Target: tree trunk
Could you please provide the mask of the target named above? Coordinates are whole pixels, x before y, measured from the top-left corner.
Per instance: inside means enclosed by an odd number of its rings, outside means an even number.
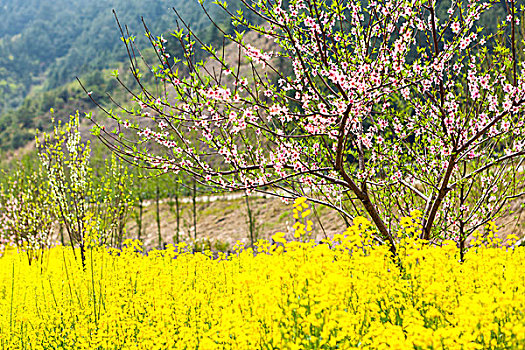
[[[160,207],[159,209],[160,201],[160,191],[158,182],[157,181],[156,188],[156,219],[158,235],[159,249],[163,249],[162,242],[161,228],[160,213]]]
[[[179,185],[177,182],[175,190],[175,196],[176,216],[176,243],[178,244],[180,241],[180,215],[179,196]]]
[[[197,228],[196,209],[196,181],[197,180],[193,179],[192,199],[193,209],[193,220],[194,236],[195,241],[197,238]]]
[[[250,239],[252,248],[254,247],[255,241],[257,237],[256,238],[255,231],[255,226],[254,215],[250,207],[248,194],[245,194],[245,201],[247,210],[248,222]]]
[[[142,236],[142,227],[143,209],[143,199],[142,194],[139,194],[139,214],[137,220],[136,220],[138,228],[138,234],[137,239],[140,240]]]

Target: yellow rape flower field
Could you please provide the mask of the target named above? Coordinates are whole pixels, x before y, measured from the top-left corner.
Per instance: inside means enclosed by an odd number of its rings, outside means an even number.
[[[268,241],[259,241],[255,251],[237,244],[234,255],[214,257],[210,252],[192,254],[182,244],[143,255],[139,241],[128,241],[123,251],[96,247],[87,249],[85,270],[70,247],[55,247],[45,253],[42,261],[29,264],[26,254],[8,254],[0,259],[0,344],[3,349],[350,349],[525,349],[525,282],[523,265],[525,249],[498,247],[481,242],[467,252],[464,264],[458,261],[459,252],[454,242],[445,242],[441,248],[407,238],[398,247],[399,259],[391,258],[388,247],[375,245],[368,234],[370,222],[358,217],[345,234],[319,244],[295,241],[270,245]],[[286,241],[281,234],[276,236],[279,240]]]

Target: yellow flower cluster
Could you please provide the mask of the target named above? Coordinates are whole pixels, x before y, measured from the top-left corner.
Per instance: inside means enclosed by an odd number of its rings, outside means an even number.
[[[409,217],[401,217],[400,224],[402,228],[402,236],[407,237],[414,237],[421,233],[422,227],[421,222],[422,212],[416,209],[411,211]]]
[[[496,225],[494,221],[489,221],[486,226],[486,234],[484,235],[478,231],[474,232],[473,237],[474,235],[474,240],[471,244],[475,246],[483,245],[497,247],[501,246],[503,242],[501,238],[497,234],[498,230]],[[507,236],[508,245],[513,245],[519,239],[515,234],[511,234]]]
[[[4,349],[322,349],[525,349],[525,277],[523,270],[525,250],[521,248],[510,249],[481,244],[467,252],[464,263],[459,262],[457,246],[449,240],[440,248],[409,237],[400,244],[398,257],[392,258],[387,246],[375,245],[370,236],[371,222],[358,217],[346,233],[320,243],[291,241],[277,246],[260,240],[254,250],[237,244],[234,254],[214,256],[210,251],[194,254],[188,251],[183,244],[144,254],[138,241],[127,241],[123,251],[92,247],[87,250],[85,271],[71,248],[57,246],[46,252],[41,264],[29,264],[22,254],[11,253],[0,259],[0,347]]]
[[[296,220],[293,226],[294,230],[294,238],[298,239],[302,238],[303,241],[308,239],[312,232],[313,228],[313,221],[307,218],[310,215],[311,211],[305,197],[300,197],[295,200],[293,206],[293,218]]]

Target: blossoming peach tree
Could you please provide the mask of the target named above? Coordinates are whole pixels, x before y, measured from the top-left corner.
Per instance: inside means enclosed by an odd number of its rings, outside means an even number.
[[[248,23],[242,11],[231,12],[225,3],[217,2],[229,15],[237,31],[232,35],[216,26],[230,45],[220,50],[204,45],[186,24],[172,33],[185,54],[173,62],[166,48],[166,39],[147,33],[160,61],[145,73],[139,72],[138,51],[129,35],[122,33],[139,90],[127,86],[136,103],[134,108],[123,107],[106,112],[119,124],[113,131],[96,124],[94,132],[123,157],[137,164],[167,172],[184,172],[217,189],[258,191],[272,193],[286,199],[305,196],[311,201],[337,210],[348,220],[360,214],[370,218],[377,230],[377,238],[390,245],[393,253],[397,244],[398,218],[411,214],[419,219],[419,237],[430,240],[454,238],[463,246],[467,237],[506,209],[509,201],[523,195],[525,142],[524,123],[525,81],[518,48],[520,35],[519,10],[513,1],[507,3],[508,18],[502,18],[497,32],[490,32],[479,26],[480,17],[491,13],[494,2],[481,0],[453,1],[447,11],[437,11],[436,1],[420,0],[338,1],[292,0],[288,2],[264,0],[243,0],[244,8],[261,18],[258,23]],[[261,50],[245,38],[255,33],[272,43],[274,49]],[[154,90],[141,83],[150,72],[160,83]],[[197,47],[207,50],[207,62],[195,62]],[[236,53],[233,59],[225,55],[233,47]]]

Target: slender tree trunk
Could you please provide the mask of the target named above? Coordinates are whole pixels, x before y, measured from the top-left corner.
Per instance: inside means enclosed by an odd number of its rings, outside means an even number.
[[[83,269],[84,271],[86,267],[85,260],[85,248],[84,243],[81,243],[80,246],[80,250],[81,260]]]
[[[118,230],[118,247],[121,248],[122,248],[122,243],[124,235],[125,223],[125,216],[123,212],[120,215],[119,219]]]
[[[249,198],[248,194],[245,194],[245,201],[247,210],[247,214],[249,230],[250,239],[252,248],[254,247],[255,241],[257,237],[256,238],[255,229],[255,225],[254,216],[249,203]]]
[[[424,214],[424,218],[423,225],[424,233],[422,238],[428,241],[431,237],[432,228],[438,211],[440,207],[442,202],[450,189],[449,190],[448,186],[455,164],[456,156],[457,155],[453,154],[450,159],[445,173],[443,177],[442,182],[436,197],[430,208],[429,212]]]
[[[180,215],[179,196],[179,185],[177,182],[175,189],[175,196],[176,216],[176,243],[178,244],[180,241]]]
[[[459,239],[460,247],[459,245],[460,253],[460,261],[464,263],[465,243],[466,239],[465,232],[465,223],[463,219],[464,213],[462,210],[462,206],[463,206],[466,200],[464,192],[464,185],[461,185],[460,192],[460,208],[461,212],[460,225],[460,234]],[[466,174],[466,162],[463,162],[463,167],[462,174],[463,178]]]
[[[156,188],[156,219],[158,235],[159,249],[162,249],[162,239],[161,230],[160,211],[160,207],[159,209],[160,201],[160,191],[158,182],[157,181]]]
[[[466,238],[464,234],[464,224],[462,221],[460,224],[460,247],[459,245],[460,253],[460,261],[463,262],[464,262],[465,249],[465,244]]]
[[[59,230],[61,242],[62,246],[65,246],[64,233],[64,228],[61,222],[59,225]]]
[[[195,241],[197,238],[197,231],[196,206],[196,181],[197,180],[193,179],[192,199],[193,209],[193,220],[194,236]]]
[[[139,194],[139,213],[137,221],[138,231],[138,235],[137,239],[140,240],[142,236],[142,227],[143,209],[143,199],[142,194]]]

